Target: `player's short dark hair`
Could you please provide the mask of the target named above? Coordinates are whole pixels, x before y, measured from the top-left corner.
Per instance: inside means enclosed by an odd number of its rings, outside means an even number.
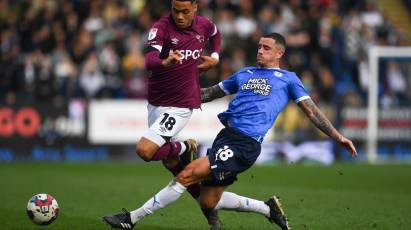
[[[277,45],[278,44],[281,45],[284,49],[285,51],[286,47],[286,43],[285,39],[281,34],[277,33],[271,33],[269,34],[264,35],[261,37],[267,38],[271,38],[275,40]]]

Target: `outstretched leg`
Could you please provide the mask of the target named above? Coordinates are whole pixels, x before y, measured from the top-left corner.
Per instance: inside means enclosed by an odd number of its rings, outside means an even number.
[[[163,160],[163,163],[166,168],[176,176],[183,170],[187,163],[194,159],[198,158],[198,146],[195,140],[190,139],[184,142],[187,146],[186,154],[185,152],[180,158],[176,157],[170,157]],[[206,210],[202,208],[202,212],[210,225],[212,230],[221,230],[221,222],[219,218],[217,210]],[[187,187],[187,190],[194,199],[198,202],[200,202],[200,192],[201,188],[200,183],[195,183]]]
[[[198,146],[196,141],[192,139],[187,139],[189,140],[184,141],[185,147],[185,151],[179,156],[171,156],[164,159],[163,160],[163,165],[175,176],[177,176],[184,168],[186,166],[192,161],[198,158]],[[200,195],[200,185],[198,182],[187,187],[187,190],[190,194],[195,200],[198,200]]]
[[[152,133],[148,132],[147,136],[150,136],[154,141],[143,137],[138,143],[136,147],[136,151],[139,156],[146,161],[155,161],[162,160],[164,166],[175,176],[179,173],[192,161],[198,158],[198,145],[196,141],[192,139],[189,139],[183,142],[172,140],[171,142],[170,138],[162,137],[161,138],[157,136]],[[200,189],[200,183],[195,183],[187,187],[187,190],[194,199],[199,203]],[[212,219],[218,219],[217,211],[215,211]],[[159,144],[164,144],[159,148]],[[207,215],[206,217],[208,221],[210,221]],[[167,140],[167,142],[162,142]]]
[[[265,216],[272,223],[274,223],[281,227],[282,230],[287,230],[291,229],[288,222],[287,218],[282,208],[280,201],[278,197],[274,196],[270,198],[265,202],[258,200],[238,195],[234,193],[230,192],[223,192],[220,199],[214,208],[216,210],[222,209],[225,210],[231,210],[241,212],[252,212],[261,214]],[[211,187],[203,187],[201,198],[203,195],[203,193],[206,193],[213,188]]]
[[[119,214],[106,216],[102,219],[113,227],[119,229],[130,229],[139,221],[143,218],[156,212],[156,211],[165,207],[179,199],[181,195],[186,189],[189,185],[200,182],[204,179],[209,178],[211,172],[210,169],[210,165],[209,161],[207,157],[202,157],[192,162],[169,183],[166,187],[161,190],[151,198],[144,204],[139,208],[129,213],[126,213],[127,221],[130,220],[131,224],[131,228],[127,228],[124,227],[123,228],[124,224],[128,224],[128,222],[121,222]]]

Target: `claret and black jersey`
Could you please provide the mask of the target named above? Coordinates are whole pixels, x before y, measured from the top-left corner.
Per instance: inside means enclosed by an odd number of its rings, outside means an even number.
[[[161,67],[153,69],[148,85],[148,99],[149,103],[155,106],[168,106],[188,108],[199,108],[201,103],[200,98],[199,72],[197,67],[200,61],[200,56],[203,54],[207,41],[218,32],[217,28],[211,21],[204,17],[200,16],[195,16],[190,27],[182,29],[176,26],[171,16],[166,16],[157,21],[150,30],[147,44],[150,48],[160,51],[160,58],[165,59],[171,50],[179,50],[184,55],[182,64],[178,64],[171,67]]]

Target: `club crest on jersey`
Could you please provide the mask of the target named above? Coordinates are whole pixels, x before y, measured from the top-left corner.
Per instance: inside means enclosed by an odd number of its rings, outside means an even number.
[[[261,96],[266,96],[270,95],[272,89],[272,85],[269,84],[269,79],[259,78],[250,78],[248,81],[241,86],[241,90],[253,90],[253,93],[263,95]]]
[[[173,45],[177,45],[179,41],[177,38],[173,38],[172,37],[171,42]]]
[[[200,43],[205,41],[205,39],[203,35],[196,35],[196,38]]]
[[[275,71],[273,74],[273,75],[277,77],[281,77],[284,75],[280,72]]]
[[[158,29],[157,28],[153,28],[151,29],[150,29],[148,37],[148,40],[151,40],[155,38],[157,34]]]

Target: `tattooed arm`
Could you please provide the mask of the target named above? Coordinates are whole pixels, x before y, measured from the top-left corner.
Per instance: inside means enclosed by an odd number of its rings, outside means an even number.
[[[204,103],[212,101],[212,100],[226,96],[225,92],[220,88],[218,84],[207,88],[201,88],[201,102]]]
[[[300,101],[298,104],[299,106],[304,112],[314,125],[318,128],[323,132],[338,142],[343,145],[350,151],[351,155],[352,156],[356,156],[356,150],[351,140],[350,140],[337,131],[331,123],[323,113],[314,103],[311,99],[307,99]]]

